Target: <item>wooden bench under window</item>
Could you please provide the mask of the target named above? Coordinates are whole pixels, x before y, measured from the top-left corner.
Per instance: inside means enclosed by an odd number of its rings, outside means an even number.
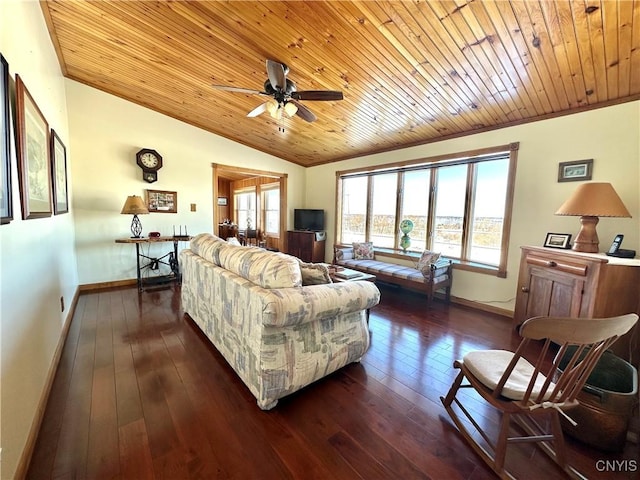
[[[409,266],[380,261],[375,259],[355,259],[352,246],[335,246],[333,264],[375,275],[377,280],[384,283],[394,284],[413,291],[426,294],[428,305],[438,290],[444,290],[444,298],[447,304],[450,300],[450,293],[452,282],[452,262],[447,259],[440,258],[436,263],[431,265],[431,274],[426,278],[422,272]]]

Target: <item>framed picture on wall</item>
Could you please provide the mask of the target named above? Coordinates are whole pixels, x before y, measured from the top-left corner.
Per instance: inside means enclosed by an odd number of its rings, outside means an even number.
[[[228,205],[228,201],[227,197],[219,197],[218,196],[217,201],[218,206],[226,206]]]
[[[561,162],[559,163],[558,178],[558,182],[581,181],[586,181],[591,180],[592,176],[593,163],[593,159],[586,159],[577,161]]]
[[[13,220],[12,197],[11,173],[10,162],[10,112],[9,89],[9,70],[8,63],[4,57],[0,53],[0,183],[0,224],[6,224]]]
[[[177,213],[177,192],[170,191],[146,190],[146,201],[147,207],[150,213]]]
[[[51,193],[50,132],[48,123],[30,94],[19,75],[16,75],[17,145],[18,169],[22,207],[22,216],[25,220],[51,216],[52,212],[51,203]]]
[[[69,211],[68,201],[67,180],[66,157],[66,148],[59,137],[53,129],[51,131],[51,163],[53,191],[54,215],[66,213]]]

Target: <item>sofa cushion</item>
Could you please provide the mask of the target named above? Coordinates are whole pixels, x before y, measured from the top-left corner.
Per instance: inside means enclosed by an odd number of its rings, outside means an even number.
[[[222,239],[214,235],[207,233],[202,233],[193,237],[190,243],[190,248],[194,253],[219,266],[220,266],[219,257],[218,253],[221,248],[226,245],[226,242]]]
[[[302,277],[300,267],[297,258],[280,252],[272,252],[256,247],[235,246],[222,242],[222,246],[219,251],[220,266],[250,281],[255,284],[267,289],[297,287],[302,286]]]
[[[322,263],[309,263],[299,260],[303,286],[313,285],[328,284],[332,282],[327,265]]]
[[[374,250],[372,242],[353,242],[353,246],[354,258],[358,260],[374,260]]]

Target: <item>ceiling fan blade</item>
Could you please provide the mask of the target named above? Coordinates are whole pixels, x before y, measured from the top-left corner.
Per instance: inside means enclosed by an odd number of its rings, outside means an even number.
[[[266,65],[269,81],[274,89],[279,90],[284,90],[286,85],[286,76],[284,66],[280,63],[267,59],[266,61]]]
[[[212,87],[216,89],[221,90],[240,93],[251,94],[260,94],[267,95],[265,94],[267,93],[256,90],[236,87],[231,86],[217,85],[212,85]]]
[[[340,91],[311,90],[310,90],[308,91],[299,91],[291,93],[291,97],[297,100],[322,101],[330,101],[343,100],[343,93]]]
[[[247,117],[255,117],[265,112],[267,106],[267,102],[265,102],[259,105],[247,114]]]
[[[308,122],[313,122],[318,119],[315,114],[302,104],[294,100],[289,100],[295,104],[298,108],[296,115],[300,117],[304,120]]]

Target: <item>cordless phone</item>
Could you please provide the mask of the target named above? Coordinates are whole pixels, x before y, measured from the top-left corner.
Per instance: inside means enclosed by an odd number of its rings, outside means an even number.
[[[624,258],[635,258],[636,252],[635,250],[631,250],[621,249],[620,247],[622,243],[624,236],[623,234],[619,234],[615,236],[615,237],[609,249],[606,253],[608,256]]]
[[[618,234],[614,239],[610,248],[607,253],[607,254],[611,255],[616,253],[619,249],[623,240],[624,236],[623,234]]]

